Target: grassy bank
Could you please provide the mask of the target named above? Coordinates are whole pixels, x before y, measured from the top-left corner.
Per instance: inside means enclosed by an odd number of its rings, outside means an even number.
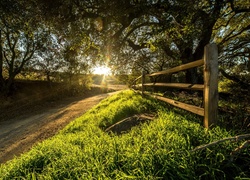
[[[92,179],[233,179],[237,179],[250,177],[249,171],[250,153],[246,149],[236,156],[232,156],[229,154],[243,142],[233,143],[227,141],[214,146],[193,152],[190,151],[199,145],[206,144],[227,137],[235,136],[234,132],[230,132],[218,127],[208,131],[203,128],[200,118],[183,112],[178,110],[165,108],[167,107],[151,99],[143,98],[139,95],[131,91],[124,91],[105,100],[82,116],[71,123],[57,135],[50,139],[43,142],[36,146],[29,152],[24,154],[19,158],[13,160],[5,164],[0,166],[0,179]],[[105,132],[105,129],[117,122],[132,115],[142,113],[153,114],[157,117],[155,119],[134,127],[126,133],[119,135],[109,132]]]

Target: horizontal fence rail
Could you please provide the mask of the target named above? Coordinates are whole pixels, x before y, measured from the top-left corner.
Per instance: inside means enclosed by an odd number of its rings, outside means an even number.
[[[160,96],[151,96],[154,97],[157,99],[168,103],[179,108],[181,108],[196,114],[202,116],[204,116],[204,108],[196,107],[198,106],[191,105],[177,101],[164,97]]]
[[[142,85],[145,86],[154,86],[163,87],[178,88],[190,90],[196,90],[203,91],[204,87],[204,84],[193,84],[177,83],[146,83]],[[138,86],[142,86],[141,84]]]
[[[217,121],[218,97],[218,50],[216,44],[212,43],[214,44],[209,44],[205,46],[203,59],[198,60],[185,64],[167,70],[151,73],[153,74],[146,74],[142,71],[142,75],[135,79],[131,88],[136,89],[140,88],[142,93],[148,95],[152,96],[157,99],[163,101],[172,105],[179,108],[183,109],[204,117],[204,125],[207,129],[215,125]],[[188,90],[192,90],[203,91],[203,96],[204,108],[202,108],[192,105],[184,103],[174,100],[161,96],[157,95],[153,95],[149,93],[145,93],[145,87],[164,87],[184,89]],[[201,66],[204,65],[204,71],[203,69],[204,77],[204,84],[177,83],[145,83],[145,76],[150,77],[168,74],[171,74],[186,70],[197,67]],[[141,80],[141,84],[136,84],[137,80]]]
[[[166,74],[170,74],[185,70],[189,69],[203,65],[204,65],[204,60],[202,59],[200,60],[199,60],[192,62],[182,65],[178,66],[168,70],[157,72],[147,75],[148,76],[153,76]]]

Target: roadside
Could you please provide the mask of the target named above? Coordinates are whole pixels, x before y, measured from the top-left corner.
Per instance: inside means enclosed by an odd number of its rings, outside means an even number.
[[[76,118],[80,116],[97,104],[102,100],[111,95],[112,95],[118,92],[113,92],[109,93],[101,94],[89,97],[83,96],[74,97],[62,99],[62,100],[46,102],[43,106],[40,106],[33,111],[32,108],[25,113],[19,116],[14,116],[8,120],[0,121],[0,163],[4,163],[12,158],[21,154],[29,150],[35,144],[55,135],[58,131],[62,129],[70,122]],[[114,90],[121,90],[127,88],[124,86],[114,88]]]

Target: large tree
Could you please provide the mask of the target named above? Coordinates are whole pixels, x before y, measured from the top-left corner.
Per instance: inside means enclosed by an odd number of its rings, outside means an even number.
[[[154,53],[162,53],[162,57],[166,57],[167,59],[161,67],[167,67],[172,64],[187,63],[202,58],[205,45],[211,42],[217,42],[222,53],[230,49],[225,47],[231,44],[238,48],[242,42],[242,35],[246,35],[249,31],[249,25],[247,20],[240,26],[235,26],[232,20],[232,16],[237,17],[239,20],[245,17],[249,17],[249,9],[238,5],[244,4],[244,0],[238,0],[235,2],[232,0],[173,0],[130,0],[126,1],[108,0],[72,0],[56,0],[52,1],[46,0],[37,0],[40,11],[43,12],[45,19],[59,29],[62,33],[69,32],[75,35],[76,42],[80,42],[87,41],[88,53],[104,63],[108,63],[116,68],[122,65],[130,67],[134,67],[135,64],[142,68],[147,69],[148,65],[155,62],[156,64],[160,62],[151,57],[145,59],[142,57],[148,57]],[[196,83],[202,79],[197,73],[195,68],[186,72],[186,81]],[[172,62],[174,59],[176,63],[169,63],[168,59]],[[71,37],[70,44],[75,40]],[[244,47],[248,47],[247,42]],[[238,52],[242,51],[240,47]]]
[[[236,7],[232,6],[232,7],[225,10],[225,15],[220,18],[217,22],[214,28],[215,40],[219,47],[220,54],[219,58],[220,68],[221,73],[227,78],[234,81],[238,83],[244,87],[250,87],[250,80],[249,76],[250,68],[250,25],[250,14],[242,5],[240,9]]]
[[[133,60],[144,61],[144,69],[147,66],[146,59],[137,58],[139,53],[144,57],[145,51],[150,53],[149,49],[153,46],[157,48],[161,48],[170,59],[181,60],[182,63],[187,63],[202,58],[204,50],[204,46],[209,43],[215,41],[221,44],[225,43],[216,41],[220,33],[226,43],[239,35],[248,31],[248,24],[246,19],[244,25],[233,28],[234,25],[230,18],[234,13],[237,18],[242,20],[245,16],[249,16],[249,9],[237,6],[242,1],[238,0],[237,2],[225,0],[192,0],[179,0],[173,1],[167,0],[161,1],[157,0],[119,1],[112,0],[108,1],[104,0],[100,1],[84,1],[76,0],[71,3],[64,1],[64,3],[60,1],[57,12],[54,7],[52,13],[59,15],[66,6],[69,10],[61,16],[66,21],[74,21],[83,20],[86,27],[91,35],[91,40],[100,47],[99,49],[103,56],[103,61],[117,61],[112,64],[121,64],[134,63]],[[200,80],[195,68],[186,72],[186,81],[196,83]],[[130,50],[134,51],[134,57],[131,57],[132,60],[124,59],[124,63],[120,61],[123,59],[118,56],[123,55]],[[227,32],[218,27],[222,22],[224,20]],[[233,41],[237,44],[241,41]],[[49,2],[47,5],[52,6]]]
[[[0,90],[6,94],[9,94],[15,78],[23,69],[28,62],[33,58],[36,51],[41,48],[42,42],[46,41],[47,33],[46,28],[37,15],[34,8],[34,4],[30,2],[27,5],[25,1],[1,1],[0,12]]]

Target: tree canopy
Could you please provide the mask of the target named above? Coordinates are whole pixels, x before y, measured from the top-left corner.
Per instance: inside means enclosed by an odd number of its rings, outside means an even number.
[[[240,66],[241,72],[249,71],[249,51],[250,9],[244,0],[133,0],[124,1],[110,0],[31,0],[25,1],[5,0],[1,2],[1,23],[0,36],[1,44],[0,48],[1,86],[10,78],[3,75],[3,71],[12,72],[18,61],[19,73],[25,65],[28,65],[28,61],[37,55],[36,51],[42,52],[44,63],[48,58],[60,60],[51,62],[67,66],[76,69],[82,68],[86,70],[96,63],[108,64],[116,73],[125,73],[140,72],[139,69],[144,69],[148,72],[165,69],[177,64],[191,62],[202,58],[205,45],[211,42],[217,43],[219,47],[220,59],[220,65],[224,73],[237,75],[234,66]],[[198,83],[202,78],[198,74],[197,69],[193,69],[186,72],[186,82]],[[59,47],[59,43],[61,56],[55,56],[55,46]],[[48,43],[49,36],[55,40]],[[42,42],[46,49],[38,44]],[[23,60],[21,64],[20,58],[21,54]],[[13,58],[13,64],[8,63]]]

